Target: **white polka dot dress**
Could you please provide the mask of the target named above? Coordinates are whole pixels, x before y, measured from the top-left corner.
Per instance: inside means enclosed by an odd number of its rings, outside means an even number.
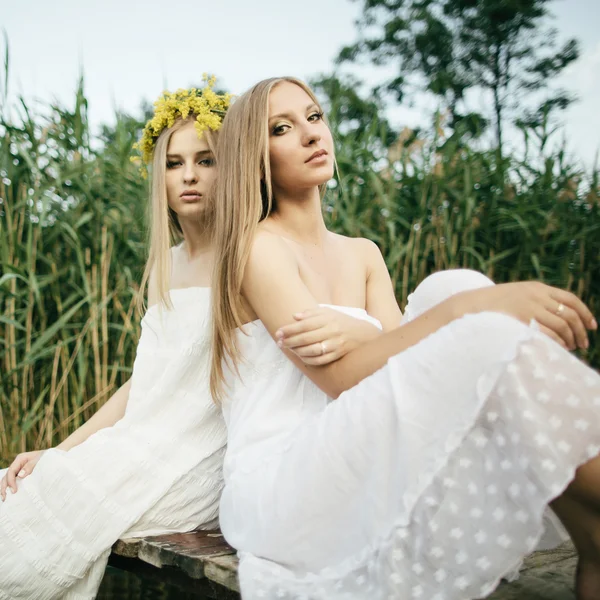
[[[386,366],[332,402],[284,356],[259,321],[245,327],[248,335],[238,337],[244,355],[240,378],[230,376],[231,394],[223,406],[228,432],[224,490],[221,502],[221,526],[227,540],[239,551],[242,595],[244,599],[333,600],[351,599],[454,600],[484,597],[539,544],[547,504],[566,488],[578,466],[600,453],[600,376],[532,326],[498,313],[482,313],[458,319],[387,362]],[[339,308],[358,317],[369,318],[362,310]]]

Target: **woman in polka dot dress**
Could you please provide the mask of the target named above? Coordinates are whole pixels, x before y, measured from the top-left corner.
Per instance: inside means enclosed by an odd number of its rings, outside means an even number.
[[[588,347],[587,330],[598,327],[589,311],[573,294],[535,282],[485,286],[457,293],[428,308],[425,301],[399,328],[401,318],[382,256],[371,242],[338,236],[326,230],[321,213],[321,191],[334,172],[333,142],[316,98],[303,83],[289,78],[262,81],[236,101],[225,119],[217,153],[220,169],[216,192],[216,273],[213,282],[213,348],[211,386],[222,406],[229,433],[219,520],[226,539],[239,550],[242,598],[334,600],[349,599],[455,600],[484,597],[538,545],[549,503],[570,534],[580,554],[576,593],[581,600],[600,597],[600,376],[568,352],[576,347]],[[329,365],[322,365],[330,350],[302,332],[304,322],[317,318],[320,305],[329,304],[344,318],[364,323],[366,341]],[[306,365],[288,346],[311,348],[314,361]],[[295,313],[298,325],[286,326]]]

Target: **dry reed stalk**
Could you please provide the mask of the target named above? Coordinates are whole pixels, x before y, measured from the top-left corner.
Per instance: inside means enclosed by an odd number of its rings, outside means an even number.
[[[50,390],[50,400],[45,409],[45,415],[40,427],[37,440],[36,441],[36,447],[42,447],[42,441],[45,437],[45,447],[47,448],[52,447],[54,414],[54,408],[57,396],[57,382],[60,359],[60,345],[55,348],[52,369]]]

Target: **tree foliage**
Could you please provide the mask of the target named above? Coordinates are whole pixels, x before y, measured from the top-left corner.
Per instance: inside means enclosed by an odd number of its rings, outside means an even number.
[[[508,118],[529,119],[548,110],[564,110],[573,99],[566,91],[552,89],[552,81],[579,56],[578,42],[572,39],[559,46],[556,30],[548,26],[550,0],[359,0],[363,6],[363,15],[359,22],[359,38],[357,42],[342,49],[337,57],[340,63],[363,59],[375,65],[396,67],[396,74],[378,89],[392,94],[398,102],[416,90],[424,90],[440,98],[451,114],[452,124],[478,115],[467,115],[465,98],[469,90],[479,90],[488,95],[492,109],[486,117],[492,121],[498,149],[502,152],[504,128]]]

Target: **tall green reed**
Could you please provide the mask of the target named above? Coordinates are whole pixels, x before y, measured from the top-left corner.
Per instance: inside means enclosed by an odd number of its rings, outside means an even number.
[[[476,150],[457,134],[446,138],[442,120],[438,119],[430,131],[417,134],[407,129],[400,133],[392,147],[373,150],[373,142],[379,124],[374,122],[370,131],[349,138],[346,134],[336,154],[340,171],[337,184],[327,195],[326,203],[329,225],[338,231],[375,240],[381,249],[394,282],[399,303],[404,307],[408,295],[428,274],[442,269],[469,268],[483,272],[499,283],[534,279],[569,289],[584,299],[593,311],[600,314],[600,172],[596,169],[587,174],[568,160],[564,148],[548,151],[545,143],[536,148],[531,146],[526,160],[508,156],[499,165],[496,151]],[[592,350],[582,356],[596,367],[600,366],[599,336],[592,334]]]
[[[116,125],[103,131],[103,144],[93,139],[87,117],[87,101],[80,81],[72,110],[53,104],[42,115],[35,115],[23,100],[10,121],[5,113],[0,121],[0,223],[0,339],[0,461],[20,451],[53,445],[89,417],[125,380],[130,373],[139,326],[134,304],[144,256],[143,223],[147,186],[129,158],[141,124],[130,118],[118,115]]]
[[[147,199],[147,184],[130,160],[132,145],[139,135],[141,121],[125,115],[116,115],[116,123],[93,136],[87,117],[87,102],[81,81],[71,109],[53,103],[38,115],[22,99],[10,118],[5,106],[0,115],[0,465],[21,450],[53,446],[89,417],[130,375],[140,326],[135,306],[144,257],[143,216]],[[374,120],[370,127],[342,138],[336,148],[340,174],[323,203],[330,227],[346,235],[367,237],[379,244],[395,284],[399,303],[404,306],[409,292],[430,272],[459,266],[481,270],[499,282],[536,278],[574,290],[597,312],[600,308],[600,183],[597,170],[587,175],[567,162],[564,152],[531,148],[527,161],[507,156],[499,166],[496,152],[478,150],[457,134],[447,138],[441,121],[420,136],[405,129],[389,149],[377,141],[391,137],[380,132],[382,124]],[[599,367],[600,353],[596,345],[584,358]]]

